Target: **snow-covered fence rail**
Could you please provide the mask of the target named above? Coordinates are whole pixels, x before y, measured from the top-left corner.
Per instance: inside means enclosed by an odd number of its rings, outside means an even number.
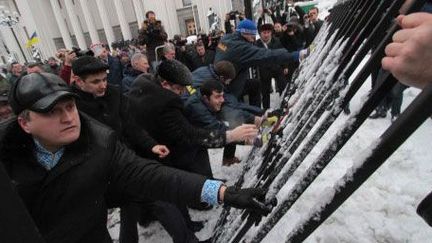
[[[344,108],[347,109],[350,101],[374,69],[379,68],[385,47],[398,27],[392,20],[398,15],[404,0],[395,1],[389,0],[379,1],[362,0],[339,2],[333,9],[328,22],[324,26],[315,41],[315,50],[301,66],[295,80],[297,90],[293,97],[288,97],[280,104],[285,110],[292,101],[296,101],[289,111],[289,116],[284,116],[282,121],[274,131],[269,142],[262,149],[254,148],[247,161],[242,175],[236,185],[261,187],[268,190],[267,200],[272,200],[289,179],[340,114]],[[363,123],[374,109],[397,82],[389,73],[383,73],[381,83],[371,93],[360,109],[353,113],[343,128],[331,139],[284,199],[278,205],[261,223],[253,215],[237,210],[224,209],[219,219],[213,240],[215,242],[260,242],[297,200]],[[426,105],[431,102],[431,88],[426,88],[392,126],[384,133],[369,154],[359,159],[358,168],[355,168],[340,181],[335,184],[334,195],[324,204],[318,206],[318,210],[314,211],[289,234],[287,242],[299,242],[305,239],[351,195],[407,138],[432,113],[432,109]],[[405,13],[416,12],[424,5],[425,1],[413,1]],[[372,54],[359,73],[352,77],[355,70],[372,49]],[[245,240],[245,236],[254,223],[260,225]],[[354,80],[348,85],[348,78]]]

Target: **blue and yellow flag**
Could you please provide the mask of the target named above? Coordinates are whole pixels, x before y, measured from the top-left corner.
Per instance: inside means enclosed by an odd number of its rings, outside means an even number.
[[[37,32],[33,32],[33,33],[29,40],[27,41],[26,46],[28,48],[29,48],[34,45],[38,43],[39,43],[39,39],[36,33]]]

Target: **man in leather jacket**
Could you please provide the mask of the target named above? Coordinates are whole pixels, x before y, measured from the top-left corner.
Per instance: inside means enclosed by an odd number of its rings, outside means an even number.
[[[166,167],[157,162],[141,158],[117,140],[114,131],[87,116],[78,112],[75,103],[76,96],[58,76],[47,73],[35,73],[24,76],[13,85],[9,97],[9,101],[16,117],[0,124],[0,160],[10,178],[10,182],[20,196],[34,221],[45,242],[111,242],[106,226],[107,208],[105,194],[109,189],[127,201],[141,201],[147,198],[194,205],[204,202],[214,205],[223,202],[234,207],[255,209],[264,214],[269,212],[266,205],[252,198],[263,199],[265,193],[258,189],[238,189],[227,187],[219,181],[209,180],[202,176]],[[3,230],[19,231],[22,227],[15,218]],[[5,242],[11,242],[15,239],[5,239]],[[14,217],[21,216],[15,213]]]

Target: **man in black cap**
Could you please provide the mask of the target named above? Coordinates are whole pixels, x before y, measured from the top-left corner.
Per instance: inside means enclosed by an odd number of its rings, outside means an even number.
[[[136,122],[149,132],[150,136],[161,143],[167,145],[171,153],[162,162],[174,167],[212,177],[211,169],[208,162],[194,160],[196,148],[203,146],[208,148],[211,147],[222,147],[227,143],[238,141],[243,141],[256,135],[258,131],[254,125],[242,125],[230,131],[210,130],[202,129],[192,126],[187,119],[185,114],[183,101],[180,97],[185,91],[187,85],[191,85],[192,75],[185,65],[175,60],[164,60],[158,67],[156,76],[141,76],[137,78],[128,95],[130,100],[130,109],[135,112],[135,118]],[[141,145],[136,143],[133,146],[138,147]]]
[[[159,145],[142,129],[138,129],[125,112],[128,104],[126,97],[122,95],[118,87],[107,83],[107,75],[108,65],[97,58],[90,56],[83,56],[72,62],[72,70],[74,74],[76,82],[72,86],[73,91],[81,98],[77,101],[77,105],[80,111],[84,112],[99,121],[115,130],[120,138],[134,132],[134,138],[139,138],[138,142],[142,143],[143,154],[156,154],[164,158],[169,152],[165,146]]]
[[[84,114],[78,112],[75,102],[76,94],[72,92],[59,76],[47,73],[35,73],[24,76],[15,83],[10,92],[9,101],[16,117],[0,125],[0,166],[4,166],[13,186],[22,199],[44,240],[49,243],[66,242],[111,242],[106,226],[107,209],[106,202],[107,196],[121,197],[126,201],[141,201],[148,198],[170,201],[174,203],[193,204],[204,202],[215,204],[222,202],[230,206],[253,209],[262,214],[268,213],[268,207],[254,199],[263,200],[264,192],[258,189],[242,189],[228,188],[218,181],[209,180],[202,176],[166,167],[154,161],[140,158],[118,141],[112,130]],[[19,225],[21,214],[14,214],[13,220],[2,226],[4,231],[19,231],[23,226]],[[16,239],[1,235],[2,242],[14,242]],[[107,195],[108,190],[115,193]],[[12,217],[12,213],[5,216]]]
[[[260,48],[252,44],[254,43],[256,38],[257,30],[256,24],[252,21],[244,18],[237,27],[236,32],[222,38],[216,49],[215,62],[224,61],[222,60],[228,61],[234,64],[237,74],[234,80],[228,85],[228,89],[236,98],[240,100],[244,94],[249,94],[249,103],[253,105],[259,104],[260,93],[256,94],[255,91],[257,91],[255,87],[259,87],[259,83],[255,82],[255,79],[249,79],[250,75],[249,68],[265,64],[274,64],[276,65],[285,64],[302,60],[308,55],[308,50],[304,50],[293,52],[288,52],[285,48],[273,49],[268,49]]]
[[[92,56],[83,56],[72,62],[72,70],[75,76],[76,81],[72,86],[72,90],[81,98],[76,101],[79,110],[115,130],[120,138],[125,141],[132,133],[136,142],[141,144],[140,153],[141,157],[152,157],[153,154],[163,158],[168,155],[169,151],[166,146],[160,145],[152,138],[148,134],[144,129],[138,127],[126,112],[128,102],[127,97],[122,94],[118,87],[107,82],[107,74],[108,66],[99,59]],[[182,222],[170,220],[166,220],[165,215],[181,215],[175,206],[164,202],[153,202],[150,200],[144,204],[128,204],[121,208],[120,242],[138,242],[137,223],[141,210],[147,210],[152,209],[158,212],[155,216],[165,227],[175,240],[184,237],[176,234],[176,229],[182,228]],[[113,207],[119,204],[118,200],[109,201],[109,206]],[[173,226],[168,228],[166,221],[171,221]]]
[[[157,69],[156,77],[148,76],[143,75],[137,78],[132,86],[128,95],[131,103],[130,108],[134,112],[136,122],[149,132],[150,135],[159,142],[168,146],[170,153],[167,157],[160,161],[167,165],[184,170],[204,175],[210,178],[213,176],[209,161],[200,159],[199,152],[202,147],[209,148],[222,147],[227,143],[238,141],[243,141],[249,138],[256,136],[257,130],[254,125],[242,125],[231,131],[224,131],[216,129],[212,130],[207,130],[192,126],[187,119],[185,114],[183,100],[179,97],[186,91],[186,86],[191,84],[192,76],[188,68],[177,60],[163,60]],[[179,205],[179,208],[182,212],[185,218],[192,228],[196,227],[191,220],[185,205]],[[133,139],[130,142],[138,152],[141,145]]]

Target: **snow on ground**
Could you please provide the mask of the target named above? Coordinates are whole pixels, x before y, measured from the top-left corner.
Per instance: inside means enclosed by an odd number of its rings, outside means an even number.
[[[305,242],[321,242],[325,243],[344,242],[430,242],[432,238],[432,230],[415,212],[417,205],[421,200],[432,188],[432,152],[427,144],[432,136],[432,120],[428,119],[391,157],[378,171],[319,228]],[[306,215],[321,196],[325,188],[329,187],[351,167],[355,158],[361,156],[362,152],[391,124],[390,115],[384,119],[373,120],[368,119],[351,140],[324,171],[275,228],[269,234],[262,242],[284,242],[287,235],[298,220]],[[228,167],[221,167],[222,149],[213,149],[209,152],[215,177],[228,180],[229,185],[233,184],[241,173],[242,165],[235,165]],[[204,240],[211,236],[215,225],[222,208],[218,208],[208,212],[190,211],[194,220],[203,220],[207,221],[205,228],[197,234],[199,239]],[[173,242],[157,221],[146,228],[140,227],[140,242]],[[318,154],[324,143],[320,142],[311,154],[294,175],[293,180],[288,181],[286,188],[283,188],[281,194],[286,193],[312,160]],[[359,107],[369,89],[370,82],[366,82],[351,104],[352,109]],[[410,88],[405,91],[403,109],[411,102],[420,91]],[[332,134],[341,126],[348,116],[342,115],[325,136],[325,140],[329,140]],[[238,146],[237,155],[242,159],[246,159],[250,150],[250,146]],[[110,231],[112,237],[118,240],[118,223]],[[113,221],[117,221],[119,217],[115,212]],[[272,99],[276,101],[275,94]]]
[[[432,133],[432,119],[428,119],[386,162],[377,172],[373,175],[330,217],[305,241],[326,243],[345,242],[411,242],[416,243],[431,242],[432,236],[432,230],[415,212],[417,205],[421,200],[432,188],[432,151],[427,144],[431,141]],[[308,214],[310,209],[323,198],[328,195],[322,194],[353,165],[353,161],[367,151],[368,146],[374,142],[391,124],[389,114],[386,119],[367,120],[363,125],[292,208],[262,242],[284,242],[286,237],[297,222]],[[320,151],[347,119],[347,115],[341,115],[324,137],[302,164],[278,195],[279,198],[283,197],[307,168]],[[222,149],[210,149],[209,153],[212,167],[215,177],[228,180],[227,184],[232,185],[237,179],[241,173],[242,165],[235,165],[228,167],[221,167]],[[210,238],[222,208],[218,207],[208,212],[202,212],[191,210],[192,219],[206,221],[205,229],[197,233],[198,238],[202,240]],[[140,242],[173,242],[159,223],[155,222],[146,228],[139,227],[140,237]],[[370,87],[368,80],[363,86],[351,103],[351,110],[358,110]],[[119,226],[118,209],[109,215],[110,233],[114,240],[118,239]],[[407,106],[420,91],[410,87],[404,93],[403,109]],[[328,10],[337,0],[321,0],[319,4],[321,18],[325,17]],[[237,156],[245,162],[251,146],[237,146]],[[272,103],[276,104],[278,99],[277,94],[272,94]]]
[[[432,166],[431,162],[432,152],[427,145],[432,135],[432,120],[428,119],[388,160],[380,169],[319,228],[305,242],[430,242],[432,238],[432,231],[415,212],[417,205],[421,200],[432,188]],[[353,164],[353,160],[358,157],[379,137],[391,123],[389,114],[386,119],[367,120],[348,143],[287,214],[262,242],[283,242],[290,231],[299,220],[308,214],[309,210],[324,197],[323,192],[345,173]],[[348,117],[343,114],[329,130],[322,141],[316,147],[283,189],[280,194],[287,193],[317,155],[323,147],[325,142],[329,140]],[[371,82],[367,82],[351,104],[352,109],[356,109],[368,91]],[[414,89],[405,90],[404,108],[420,92]]]

